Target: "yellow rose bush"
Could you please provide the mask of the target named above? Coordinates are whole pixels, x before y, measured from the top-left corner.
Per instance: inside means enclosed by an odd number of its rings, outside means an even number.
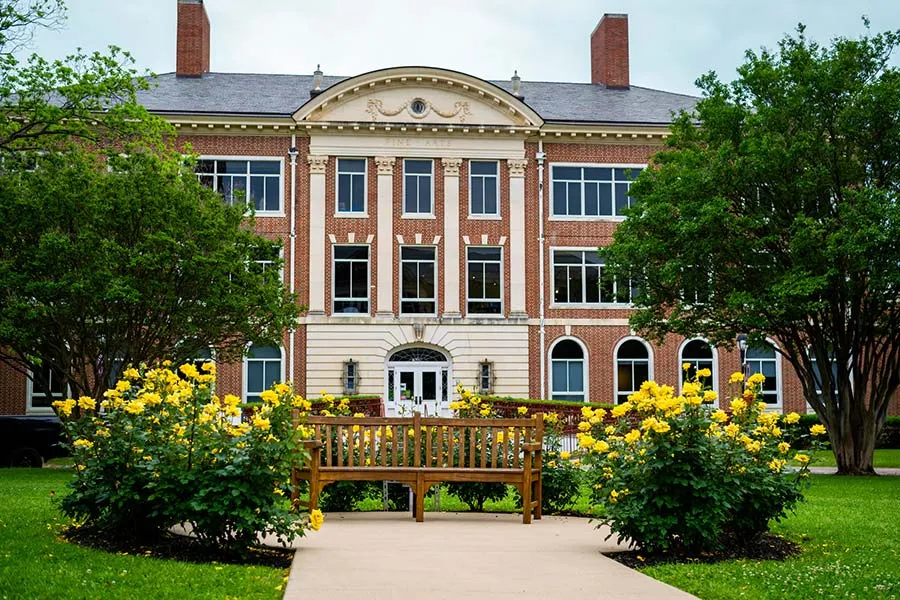
[[[603,521],[621,541],[630,541],[647,553],[668,552],[692,556],[719,547],[727,534],[747,539],[767,531],[770,520],[782,519],[802,498],[802,490],[807,483],[809,455],[793,452],[782,428],[798,427],[796,417],[780,419],[778,413],[765,412],[766,404],[757,400],[763,376],[751,376],[745,385],[742,378],[732,377],[732,384],[738,388],[732,400],[720,402],[729,412],[713,407],[714,396],[702,388],[700,373],[678,393],[674,388],[649,381],[612,412],[614,423],[585,419],[589,426],[580,428],[578,439],[592,489],[594,502],[602,508]],[[788,470],[787,460],[795,458],[802,467]]]
[[[292,410],[308,410],[309,403],[293,393],[289,385],[279,384],[261,394],[262,401],[248,421],[242,422],[241,400],[235,396],[214,396],[215,364],[207,363],[199,367],[188,363],[175,370],[166,367],[129,369],[98,405],[91,398],[69,399],[54,403],[71,443],[76,472],[69,493],[61,502],[62,511],[79,525],[115,538],[148,541],[163,536],[173,525],[188,524],[201,542],[240,554],[256,543],[258,533],[274,534],[282,543],[310,528],[310,518],[291,515],[286,498],[290,496],[290,473],[293,461],[301,459],[292,420]],[[314,518],[312,525],[322,524]]]

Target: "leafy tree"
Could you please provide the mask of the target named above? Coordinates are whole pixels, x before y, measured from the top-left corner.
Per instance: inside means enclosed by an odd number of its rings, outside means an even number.
[[[23,372],[49,368],[66,378],[73,395],[101,396],[120,365],[157,362],[165,359],[188,360],[211,346],[221,360],[239,356],[248,341],[277,342],[296,317],[298,309],[279,278],[278,245],[254,233],[241,208],[229,206],[215,192],[201,185],[190,169],[151,152],[106,159],[98,153],[74,147],[65,153],[49,153],[29,159],[36,168],[24,169],[7,160],[0,175],[0,341],[7,350],[0,358]],[[254,259],[274,259],[274,268],[261,269]]]
[[[781,355],[798,375],[807,401],[826,425],[841,474],[870,474],[875,440],[884,423],[890,399],[897,389],[900,357],[900,70],[890,64],[891,53],[900,40],[900,31],[836,40],[826,47],[806,38],[802,24],[773,51],[748,52],[735,82],[725,85],[712,72],[697,81],[704,94],[693,113],[678,116],[666,151],[657,154],[631,190],[640,201],[617,230],[612,247],[601,251],[619,277],[632,277],[643,291],[631,320],[634,327],[659,341],[667,333],[708,336],[712,341],[733,347],[737,333],[749,333],[751,343],[761,343],[766,334],[777,338]]]

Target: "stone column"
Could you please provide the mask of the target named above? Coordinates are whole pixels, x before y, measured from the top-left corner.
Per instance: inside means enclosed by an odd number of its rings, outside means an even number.
[[[325,232],[326,197],[325,175],[329,157],[325,155],[308,155],[307,159],[310,166],[309,194],[310,198],[309,217],[309,305],[308,315],[325,315],[325,270],[331,266],[326,263],[325,249]]]
[[[509,173],[510,233],[509,251],[510,255],[510,311],[509,316],[513,318],[521,318],[526,316],[525,294],[525,219],[525,171],[527,164],[527,159],[521,160],[508,160]]]
[[[394,280],[393,259],[393,176],[396,159],[392,157],[376,156],[375,161],[377,168],[377,279],[377,287],[376,316],[387,317],[393,317]]]
[[[459,170],[463,159],[455,158],[443,158],[442,162],[444,170],[444,259],[443,271],[444,293],[444,309],[443,318],[460,318],[460,281],[461,277],[460,264],[460,191]]]

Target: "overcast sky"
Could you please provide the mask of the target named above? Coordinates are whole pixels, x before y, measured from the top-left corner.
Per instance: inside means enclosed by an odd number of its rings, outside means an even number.
[[[695,78],[711,69],[730,82],[747,49],[774,48],[780,38],[803,21],[809,37],[826,42],[837,36],[857,37],[864,32],[861,15],[870,17],[873,32],[900,28],[900,2],[893,0],[647,0],[455,0],[451,2],[389,0],[205,0],[211,24],[211,70],[222,72],[311,73],[320,62],[326,74],[347,76],[389,66],[424,65],[455,69],[487,79],[507,79],[516,68],[523,80],[589,82],[590,76],[589,36],[603,13],[629,13],[631,84],[696,95]],[[176,0],[68,0],[68,21],[62,30],[41,32],[34,38],[33,49],[47,58],[58,58],[79,47],[93,51],[114,44],[133,52],[139,66],[161,74],[175,69]]]

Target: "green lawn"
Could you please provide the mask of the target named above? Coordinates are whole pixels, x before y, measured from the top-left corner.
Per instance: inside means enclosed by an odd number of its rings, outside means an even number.
[[[748,598],[761,600],[823,598],[889,599],[900,597],[900,477],[892,476],[854,478],[826,476],[813,476],[813,485],[796,514],[774,527],[774,531],[802,544],[804,551],[802,555],[783,562],[742,560],[710,565],[664,565],[644,569],[645,573],[706,600]]]
[[[900,449],[879,449],[875,451],[873,460],[875,468],[900,468]],[[830,450],[823,450],[815,453],[814,457],[810,464],[812,466],[835,467],[836,463],[834,455]]]
[[[0,599],[104,599],[165,598],[218,599],[230,598],[251,599],[281,599],[286,571],[270,568],[227,565],[185,563],[142,556],[111,554],[80,547],[60,540],[59,533],[64,523],[51,500],[51,495],[63,493],[71,473],[61,469],[0,469]]]

